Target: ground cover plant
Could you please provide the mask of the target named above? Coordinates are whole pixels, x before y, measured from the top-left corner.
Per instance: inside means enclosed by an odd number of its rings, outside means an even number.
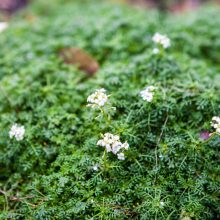
[[[220,219],[220,179],[219,124],[220,108],[219,59],[218,55],[220,14],[219,9],[208,6],[190,14],[173,17],[154,11],[144,11],[100,1],[98,5],[93,2],[49,1],[35,1],[12,19],[7,29],[0,33],[0,161],[0,219],[146,219],[193,219]],[[90,78],[75,66],[66,64],[59,56],[60,49],[74,47],[81,48],[88,52],[99,64],[99,70]]]

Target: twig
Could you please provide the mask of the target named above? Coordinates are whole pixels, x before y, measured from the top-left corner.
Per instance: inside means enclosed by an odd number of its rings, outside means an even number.
[[[22,197],[20,198],[15,196],[11,196],[10,198],[9,196],[10,200],[15,201],[21,201],[25,199],[30,199],[36,197],[34,196],[30,196]]]
[[[11,201],[22,202],[26,203],[28,205],[32,206],[34,208],[36,207],[44,201],[47,200],[43,198],[36,204],[35,204],[25,201],[26,199],[30,199],[36,197],[33,195],[22,197],[20,197],[20,198],[16,196],[7,196],[7,192],[4,191],[0,189],[0,193],[4,195],[5,196],[6,208],[4,209],[8,210],[8,198]]]
[[[168,121],[169,116],[167,112],[166,118],[162,127],[162,128],[161,132],[157,141],[157,144],[155,148],[155,161],[156,163],[155,166],[157,170],[158,162],[158,158],[157,153],[158,147],[159,145],[163,135],[164,129]],[[154,184],[155,184],[157,176],[157,174],[155,174]]]

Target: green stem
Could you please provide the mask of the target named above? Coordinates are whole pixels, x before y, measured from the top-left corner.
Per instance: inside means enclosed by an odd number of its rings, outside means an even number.
[[[106,127],[110,127],[109,126],[111,122],[110,116],[107,114],[103,108],[100,108],[102,114],[107,124]]]
[[[107,153],[105,148],[102,158],[103,158],[103,164],[105,170],[107,166]]]

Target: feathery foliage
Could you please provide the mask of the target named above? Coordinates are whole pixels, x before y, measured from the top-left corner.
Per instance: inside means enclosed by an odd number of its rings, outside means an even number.
[[[73,4],[68,1],[37,1],[11,21],[9,29],[0,34],[0,113],[1,117],[0,126],[0,206],[1,210],[0,219],[95,219],[180,219],[185,220],[220,219],[220,176],[220,137],[216,135],[209,141],[201,140],[200,131],[213,131],[210,125],[212,116],[220,115],[219,52],[220,16],[219,9],[204,8],[197,13],[175,18],[153,11],[147,12],[122,6],[101,2],[97,5],[86,2]],[[92,54],[98,61],[101,67],[94,77],[86,79],[84,73],[71,66],[64,64],[57,54],[59,50],[65,47],[80,47]],[[96,164],[103,164],[103,148],[96,145],[100,135],[107,132],[117,134],[131,145],[127,153],[124,162],[109,154],[105,166],[100,167],[96,172],[92,167]],[[100,116],[100,112],[86,107],[86,98],[98,88],[105,88],[110,95],[109,100],[116,110],[111,112],[110,120]],[[152,37],[155,32],[167,34],[171,40],[171,47],[161,55],[154,55]],[[26,130],[24,140],[19,142],[9,138],[8,133],[13,123],[24,125]],[[158,88],[151,104],[141,99],[139,92],[147,85],[153,85]],[[31,12],[34,20],[27,19]]]

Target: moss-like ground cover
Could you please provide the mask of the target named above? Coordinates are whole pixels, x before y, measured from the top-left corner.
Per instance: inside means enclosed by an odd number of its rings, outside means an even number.
[[[138,219],[149,220],[154,219],[215,220],[220,219],[220,138],[217,134],[205,140],[201,132],[215,132],[210,123],[213,116],[220,116],[220,55],[220,9],[207,6],[196,12],[180,16],[165,15],[154,11],[142,11],[124,6],[101,2],[95,5],[91,2],[71,3],[71,1],[38,1],[12,19],[8,29],[0,34],[0,194],[0,219],[37,219],[41,220],[64,219]],[[100,64],[100,68],[96,75],[90,78],[73,66],[64,64],[57,54],[61,48],[80,47],[93,56]],[[97,142],[105,132],[119,135],[123,142],[127,141],[131,147],[125,152],[125,160],[119,160],[110,152],[103,157],[104,148],[97,146]],[[117,109],[104,109],[104,116],[101,111],[87,107],[87,97],[98,88],[105,88],[110,104]],[[171,39],[171,47],[158,54],[151,53],[154,47],[152,37],[156,31],[165,34]],[[24,140],[9,139],[9,131],[14,122],[25,127]],[[145,87],[153,85],[157,88],[152,102],[145,102],[139,94]]]

